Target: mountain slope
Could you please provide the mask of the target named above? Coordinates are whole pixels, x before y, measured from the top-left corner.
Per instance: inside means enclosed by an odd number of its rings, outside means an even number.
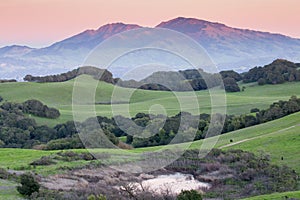
[[[181,32],[191,37],[204,47],[212,59],[218,66],[220,70],[234,69],[237,70],[244,70],[255,65],[263,65],[279,58],[287,59],[296,62],[300,62],[300,40],[288,37],[283,35],[242,29],[232,28],[220,23],[216,23],[190,18],[180,17],[169,21],[160,23],[156,28],[165,28]],[[96,30],[88,30],[47,47],[39,49],[33,49],[26,47],[22,48],[18,46],[0,48],[0,78],[16,78],[16,76],[22,77],[26,74],[38,75],[55,74],[70,70],[79,66],[83,63],[85,58],[91,50],[106,39],[118,33],[129,30],[140,28],[140,26],[120,23],[114,23],[105,25]],[[129,61],[125,60],[122,64],[129,67]],[[117,70],[114,75],[119,75]],[[122,38],[125,41],[129,38]],[[124,70],[124,68],[118,70]]]
[[[290,59],[295,61],[299,61],[300,40],[292,38],[282,35],[244,29],[231,28],[223,24],[210,22],[191,18],[184,18],[180,17],[160,24],[156,27],[162,28],[166,28],[181,32],[191,37],[204,47],[208,52],[212,58],[222,69],[228,68],[235,68],[243,65],[247,66],[252,65],[261,65],[277,58],[281,58]]]

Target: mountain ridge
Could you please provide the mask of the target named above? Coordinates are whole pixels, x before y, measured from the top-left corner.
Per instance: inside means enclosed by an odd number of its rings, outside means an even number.
[[[194,18],[177,17],[177,18],[159,23],[155,28],[165,28],[180,32],[192,38],[202,46],[221,70],[225,70],[232,69],[238,71],[244,71],[254,66],[266,64],[278,58],[286,59],[295,62],[300,62],[300,39],[293,38],[282,34],[265,32],[246,29],[233,28],[221,23],[215,22],[211,22]],[[144,27],[134,24],[126,24],[119,22],[104,25],[95,30],[91,29],[82,32],[73,36],[52,44],[50,46],[38,49],[36,48],[24,47],[22,51],[15,53],[3,53],[8,47],[0,48],[0,78],[15,78],[17,76],[23,77],[27,74],[42,75],[60,73],[82,65],[85,58],[93,48],[108,38],[121,32],[136,29]],[[17,47],[21,48],[21,46],[15,45]]]

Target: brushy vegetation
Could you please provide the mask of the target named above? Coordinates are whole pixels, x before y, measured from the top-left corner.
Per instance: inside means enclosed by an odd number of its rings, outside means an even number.
[[[293,190],[296,190],[298,185],[298,177],[295,171],[286,166],[279,166],[270,164],[268,156],[262,154],[257,156],[255,154],[239,150],[235,150],[223,151],[215,149],[202,159],[197,158],[199,152],[190,150],[184,153],[182,157],[167,167],[167,169],[193,174],[198,180],[211,183],[213,185],[211,189],[207,191],[205,197],[229,199],[235,199],[248,196],[253,196],[261,194],[266,194],[276,192],[281,192]]]
[[[212,187],[205,191],[204,198],[211,198],[220,197],[226,199],[236,199],[244,197],[273,193],[274,191],[280,192],[297,189],[298,177],[295,171],[285,166],[279,166],[270,164],[269,157],[263,154],[258,155],[240,150],[234,150],[224,151],[215,149],[204,158],[198,158],[198,151],[192,150],[188,150],[176,161],[165,168],[169,171],[173,171],[192,174],[197,180],[210,183]],[[110,199],[118,198],[119,199],[133,199],[137,200],[144,199],[168,199],[175,200],[176,196],[167,191],[166,193],[158,194],[145,188],[141,190],[137,190],[136,186],[126,182],[111,182],[105,185],[101,184],[94,184],[93,187],[83,187],[79,189],[71,191],[65,191],[55,192],[43,189],[39,193],[35,193],[30,197],[33,199],[47,198],[72,199],[86,199],[92,196]],[[184,199],[191,196],[199,198],[201,197],[198,192],[188,191],[181,193],[178,198]],[[80,155],[73,152],[65,152],[64,156],[71,157]],[[88,180],[95,181],[94,177],[86,178]]]
[[[40,187],[39,183],[35,180],[35,177],[31,174],[22,174],[20,177],[20,186],[17,186],[17,191],[22,195],[27,196],[31,196],[31,194],[32,194],[39,191]]]

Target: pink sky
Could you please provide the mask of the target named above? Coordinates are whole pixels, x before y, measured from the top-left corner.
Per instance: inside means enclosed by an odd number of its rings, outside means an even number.
[[[193,17],[210,21],[224,23],[229,26],[241,28],[246,28],[265,31],[285,34],[294,37],[300,38],[300,0],[0,0],[0,23],[1,27],[0,36],[0,46],[4,46],[13,44],[28,45],[34,47],[39,47],[46,46],[88,29],[96,29],[102,25],[109,23],[116,22],[132,23],[152,27],[159,23],[179,16],[188,17]]]

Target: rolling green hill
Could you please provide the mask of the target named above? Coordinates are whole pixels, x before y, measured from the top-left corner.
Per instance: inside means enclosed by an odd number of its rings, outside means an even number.
[[[297,155],[300,144],[300,112],[299,112],[280,119],[262,124],[221,135],[216,143],[215,148],[228,149],[232,149],[232,148],[245,150],[257,153],[263,152],[269,154],[272,162],[281,165],[288,165],[300,173],[300,159]],[[0,149],[0,166],[5,168],[16,169],[26,166],[31,162],[41,157],[53,154],[60,151],[45,151],[25,149]],[[140,153],[154,151],[161,149],[164,146],[154,146],[156,147],[139,148],[131,150],[128,150],[128,153]],[[189,148],[192,149],[199,149],[204,142],[209,142],[211,138],[192,142]],[[96,149],[91,151],[121,154],[126,154],[126,150],[121,152],[116,149],[115,150],[109,149]],[[180,148],[180,144],[169,145],[169,148]],[[87,151],[84,149],[73,150],[78,152]],[[230,142],[231,139],[234,142]]]
[[[6,101],[23,102],[29,99],[36,99],[41,101],[48,106],[58,108],[61,113],[61,117],[54,120],[39,118],[34,118],[41,124],[55,125],[73,119],[72,114],[72,95],[74,80],[55,83],[30,83],[26,82],[10,83],[6,83],[0,84],[0,94]],[[256,84],[243,84],[246,88],[244,92],[234,93],[227,93],[227,110],[229,114],[239,114],[248,113],[250,109],[255,107],[260,108],[266,108],[272,103],[279,100],[288,100],[292,95],[296,95],[300,96],[300,82],[294,82],[274,86],[272,85],[257,86]],[[139,112],[144,112],[148,113],[152,105],[158,104],[163,106],[169,115],[175,115],[181,110],[186,111],[191,113],[195,113],[194,105],[188,99],[194,94],[191,92],[176,92],[139,90],[135,90],[130,100],[130,114],[134,115]],[[111,105],[105,104],[110,101],[115,86],[104,82],[98,82],[91,77],[84,75],[79,77],[85,83],[81,86],[83,91],[93,85],[98,84],[97,91],[95,97],[95,102],[102,103],[95,106],[98,115],[112,117]],[[211,105],[208,91],[196,91],[201,113],[210,112]],[[114,104],[115,107],[121,115],[126,104]],[[181,108],[176,98],[176,95],[182,97],[184,101]],[[121,88],[120,91],[127,93],[131,92],[135,89]],[[122,102],[126,101],[121,97],[117,101]],[[87,108],[82,105],[83,113]]]
[[[300,139],[300,112],[299,112],[280,119],[254,126],[242,129],[225,134],[221,135],[216,143],[215,148],[228,149],[240,149],[257,153],[258,154],[262,152],[263,153],[270,155],[271,162],[275,164],[286,165],[294,169],[300,174],[300,160],[299,156],[295,156],[299,153]],[[199,149],[204,142],[209,142],[213,140],[213,138],[208,138],[208,139],[196,141],[190,144],[190,149]],[[147,148],[141,148],[135,149],[132,151],[136,152],[155,151],[162,147],[149,147]],[[170,147],[180,148],[180,145],[170,145]]]

